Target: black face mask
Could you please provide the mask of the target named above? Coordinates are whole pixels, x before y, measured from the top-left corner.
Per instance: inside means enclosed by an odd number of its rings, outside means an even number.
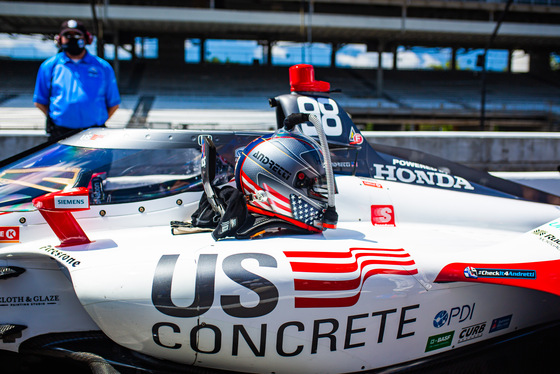
[[[70,38],[68,42],[69,43],[63,44],[61,46],[62,51],[66,52],[70,55],[73,56],[77,56],[81,54],[84,50],[85,48],[85,43],[83,39],[84,38],[77,39],[79,38]]]

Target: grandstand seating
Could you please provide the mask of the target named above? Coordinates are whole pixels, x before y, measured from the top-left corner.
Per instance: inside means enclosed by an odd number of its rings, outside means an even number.
[[[269,108],[267,98],[289,92],[288,67],[278,67],[206,64],[202,65],[186,64],[179,66],[166,65],[156,61],[145,60],[140,63],[120,62],[120,87],[123,101],[121,108],[110,122],[109,126],[126,126],[142,98],[151,98],[145,110],[145,122],[158,126],[185,127],[229,122],[233,127],[243,123],[243,115],[220,114],[217,110],[245,110],[245,119],[255,127],[269,128],[274,122],[273,111]],[[370,121],[382,123],[393,117],[393,123],[400,123],[416,119],[427,123],[435,119],[461,121],[467,125],[475,126],[480,107],[481,80],[478,73],[470,71],[445,71],[387,70],[383,72],[383,96],[377,97],[377,71],[372,69],[316,68],[316,80],[330,81],[332,89],[342,89],[341,93],[333,95],[358,123]],[[515,125],[516,121],[539,130],[550,130],[552,125],[560,123],[560,85],[554,81],[527,74],[488,73],[486,110],[489,118],[497,118]],[[41,114],[33,107],[32,98],[36,73],[40,62],[0,60],[0,69],[4,72],[0,93],[0,128],[42,128],[44,122]],[[214,109],[215,118],[201,118],[195,111],[202,109]]]

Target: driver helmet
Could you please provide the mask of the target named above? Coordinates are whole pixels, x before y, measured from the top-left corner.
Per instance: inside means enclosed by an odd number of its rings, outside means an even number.
[[[316,141],[296,130],[292,131],[281,129],[273,134],[260,137],[249,143],[241,153],[236,165],[236,181],[238,189],[246,195],[248,210],[256,213],[280,218],[298,227],[317,232],[324,230],[322,221],[323,215],[328,205],[328,192],[322,152]]]

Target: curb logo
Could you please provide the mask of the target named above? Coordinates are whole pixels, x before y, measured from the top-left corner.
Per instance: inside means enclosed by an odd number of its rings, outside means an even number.
[[[486,326],[486,322],[483,322],[478,324],[466,327],[462,329],[459,335],[458,342],[459,343],[460,343],[480,337],[483,335]]]

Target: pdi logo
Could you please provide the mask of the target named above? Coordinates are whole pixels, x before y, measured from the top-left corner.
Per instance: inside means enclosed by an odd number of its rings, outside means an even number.
[[[433,326],[437,328],[444,326],[450,326],[451,322],[455,320],[459,323],[472,319],[475,307],[475,302],[471,305],[466,304],[462,306],[458,306],[451,308],[448,312],[447,310],[443,310],[437,313],[434,318],[433,322]]]
[[[373,225],[376,226],[382,225],[387,226],[395,226],[395,218],[394,209],[392,205],[371,205],[371,220]]]

